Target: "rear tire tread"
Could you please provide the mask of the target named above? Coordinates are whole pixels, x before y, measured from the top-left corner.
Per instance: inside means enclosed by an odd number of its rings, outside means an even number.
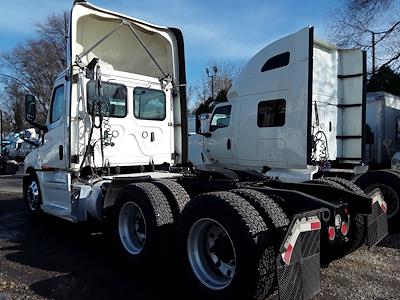
[[[287,216],[282,209],[273,199],[262,193],[258,191],[250,189],[235,189],[230,191],[241,197],[250,203],[258,212],[263,218],[267,225],[272,226],[276,229],[283,227],[288,226],[290,222]]]
[[[180,184],[175,181],[166,179],[163,179],[152,182],[160,191],[164,194],[168,201],[175,221],[178,219],[184,208],[190,200],[190,197],[184,188]]]

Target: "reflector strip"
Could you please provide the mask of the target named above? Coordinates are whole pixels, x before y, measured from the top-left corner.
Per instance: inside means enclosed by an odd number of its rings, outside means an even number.
[[[293,247],[290,243],[289,245],[283,256],[283,261],[288,265],[289,265],[291,258],[291,256],[293,251]]]
[[[311,230],[319,230],[321,227],[321,222],[317,221],[319,222],[315,222],[311,223]]]
[[[383,212],[386,213],[387,212],[387,208],[386,203],[384,200],[383,203],[380,204],[380,206]]]
[[[386,213],[387,211],[387,205],[381,192],[380,191],[376,191],[372,196],[372,205],[378,202],[379,206],[381,207],[382,211]]]
[[[291,256],[297,240],[300,234],[303,232],[318,230],[321,228],[321,223],[318,217],[314,216],[315,217],[304,218],[296,220],[293,226],[290,234],[284,244],[285,251],[281,254],[283,262],[288,265],[290,264]]]

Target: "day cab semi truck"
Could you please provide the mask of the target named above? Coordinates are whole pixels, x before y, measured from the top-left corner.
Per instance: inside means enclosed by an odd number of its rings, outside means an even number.
[[[385,205],[381,192],[377,188],[367,195],[347,181],[317,180],[306,183],[288,183],[269,178],[257,171],[251,162],[246,169],[230,163],[232,150],[240,148],[246,161],[261,158],[267,152],[269,161],[277,163],[286,159],[288,168],[308,165],[313,160],[312,124],[330,126],[321,114],[319,122],[311,117],[315,92],[322,93],[337,83],[337,75],[343,76],[346,103],[354,100],[353,86],[358,84],[361,52],[354,50],[340,50],[316,40],[310,27],[267,46],[249,63],[252,67],[244,70],[232,95],[237,99],[229,106],[217,107],[211,132],[203,134],[216,145],[225,144],[222,155],[228,160],[220,160],[220,164],[195,168],[188,163],[188,143],[185,66],[183,38],[180,30],[156,25],[96,7],[85,1],[75,1],[72,9],[68,41],[67,68],[55,82],[46,124],[38,124],[36,120],[36,98],[32,95],[26,96],[26,119],[44,133],[40,146],[25,158],[24,197],[31,215],[38,217],[45,213],[73,222],[83,222],[93,219],[103,222],[117,250],[109,255],[120,255],[133,265],[132,273],[160,261],[175,259],[174,274],[182,274],[177,283],[187,288],[190,297],[198,296],[202,299],[263,299],[277,290],[281,299],[309,298],[320,290],[320,259],[332,259],[353,251],[365,241],[372,247],[387,234],[386,215],[382,209]],[[261,139],[254,139],[258,128],[271,125],[278,129]],[[229,114],[238,114],[242,111],[248,117],[239,123],[229,121]],[[239,146],[234,135],[244,136],[244,128],[249,135]],[[339,74],[335,72],[337,56],[342,59]],[[344,157],[349,152],[347,143],[340,148]],[[353,120],[346,113],[350,108],[345,107],[343,118]],[[314,154],[319,162],[323,154],[320,150]],[[231,135],[219,135],[223,130],[231,130]],[[278,70],[283,61],[285,65],[286,73]],[[257,120],[257,108],[265,116]],[[325,99],[336,100],[330,93]],[[329,80],[329,86],[324,87],[324,79]],[[274,120],[267,116],[275,111]],[[273,82],[277,87],[270,91]]]

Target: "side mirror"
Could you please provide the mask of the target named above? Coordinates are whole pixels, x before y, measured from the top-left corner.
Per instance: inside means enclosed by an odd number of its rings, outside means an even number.
[[[28,94],[25,98],[25,118],[27,122],[28,122],[37,128],[43,131],[43,132],[47,132],[48,130],[47,126],[36,123],[36,116],[37,112],[36,107],[36,100],[35,96]]]
[[[30,123],[35,122],[36,118],[36,100],[35,96],[27,94],[25,100],[25,115],[26,121]]]
[[[201,134],[202,133],[201,130],[201,123],[200,114],[196,113],[195,118],[195,131],[197,134]]]
[[[211,137],[212,134],[209,132],[202,132],[201,121],[201,115],[197,113],[196,112],[195,119],[195,129],[197,134],[202,135],[205,137]]]

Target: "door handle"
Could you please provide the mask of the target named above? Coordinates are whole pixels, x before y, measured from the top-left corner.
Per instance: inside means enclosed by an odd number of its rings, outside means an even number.
[[[151,132],[151,142],[154,142],[155,138],[155,136],[154,132]]]
[[[231,150],[231,141],[229,138],[227,141],[227,149],[230,150]]]
[[[63,145],[60,145],[59,148],[59,159],[62,160],[63,160],[64,153],[63,152]]]

